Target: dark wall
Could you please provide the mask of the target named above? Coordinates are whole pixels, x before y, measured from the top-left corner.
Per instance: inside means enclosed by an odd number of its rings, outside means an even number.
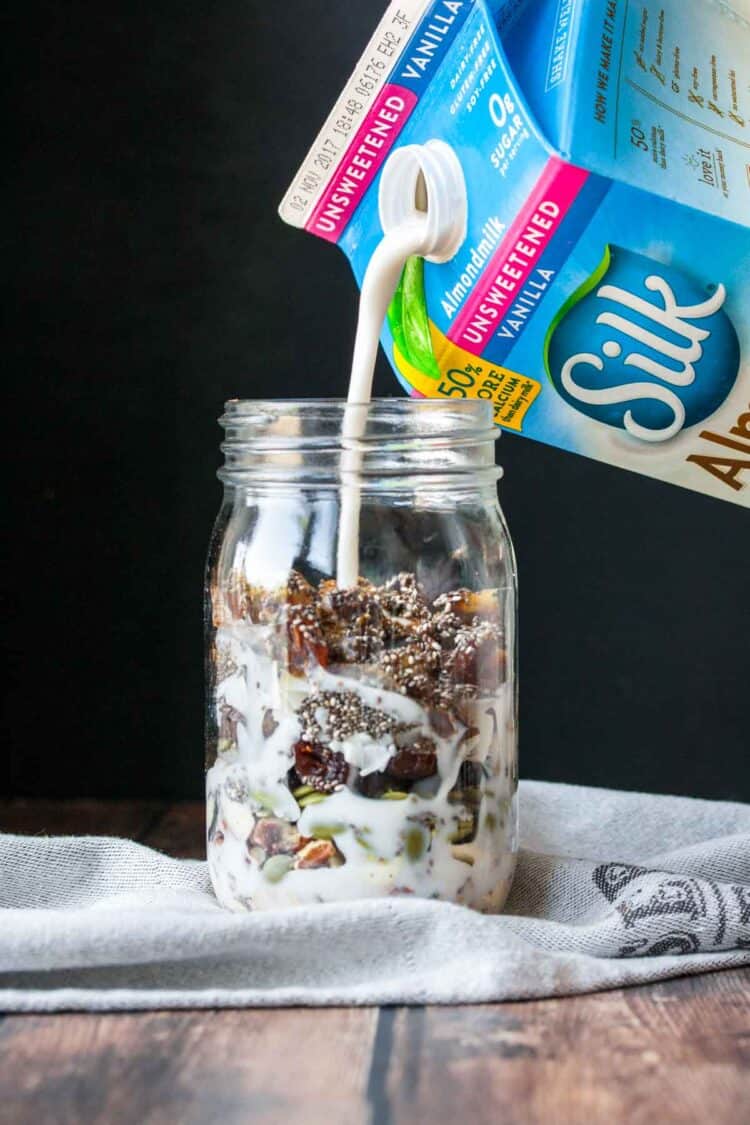
[[[150,3],[56,4],[30,0],[6,41],[16,104],[9,160],[11,187],[6,310],[6,482],[10,503],[6,550],[8,601],[4,789],[15,794],[196,796],[202,789],[201,583],[204,549],[219,499],[217,414],[227,397],[317,395],[345,390],[357,296],[343,257],[330,246],[282,225],[275,207],[371,29],[381,5],[223,0],[221,4]],[[750,524],[747,511],[506,436],[499,447],[506,474],[502,497],[517,547],[521,579],[522,775],[720,797],[750,798],[750,731],[748,575]],[[382,366],[377,392],[398,393],[394,377]]]

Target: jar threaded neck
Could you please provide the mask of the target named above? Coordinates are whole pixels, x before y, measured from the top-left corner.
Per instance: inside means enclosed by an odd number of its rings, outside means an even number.
[[[226,433],[221,448],[226,460],[218,475],[225,483],[237,485],[309,484],[337,487],[341,481],[342,453],[354,450],[360,457],[362,485],[373,487],[380,481],[394,489],[400,480],[404,488],[413,488],[416,477],[422,482],[474,480],[474,484],[495,482],[501,474],[494,462],[494,447],[500,433],[493,423],[492,405],[478,400],[447,401],[443,399],[377,399],[361,406],[364,420],[360,437],[344,437],[345,411],[353,405],[337,399],[311,399],[307,400],[229,400],[219,421]]]

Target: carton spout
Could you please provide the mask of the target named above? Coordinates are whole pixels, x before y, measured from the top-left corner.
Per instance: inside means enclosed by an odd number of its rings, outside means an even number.
[[[431,262],[444,263],[454,257],[466,239],[468,202],[466,185],[460,160],[451,146],[440,140],[431,140],[422,145],[413,144],[400,147],[393,152],[384,165],[379,188],[379,212],[382,228],[386,235],[410,225],[420,225],[423,230],[423,243],[417,252]]]

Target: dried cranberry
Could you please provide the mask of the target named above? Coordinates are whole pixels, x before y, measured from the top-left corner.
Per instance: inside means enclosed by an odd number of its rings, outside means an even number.
[[[346,783],[349,768],[345,758],[340,752],[331,750],[318,743],[301,740],[294,745],[295,769],[302,784],[307,785],[322,793],[331,793],[338,787]]]

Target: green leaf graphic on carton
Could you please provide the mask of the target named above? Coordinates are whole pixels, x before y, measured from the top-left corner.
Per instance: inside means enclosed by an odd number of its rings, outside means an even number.
[[[434,356],[424,282],[424,259],[415,255],[407,260],[397,289],[388,311],[388,322],[396,346],[407,361],[427,376],[436,380],[440,378],[440,370]]]
[[[611,248],[609,244],[605,248],[603,258],[593,273],[566,301],[552,320],[545,335],[543,357],[545,370],[548,378],[553,382],[550,366],[549,354],[551,339],[556,329],[572,308],[591,292],[601,281],[608,271],[611,263]]]

